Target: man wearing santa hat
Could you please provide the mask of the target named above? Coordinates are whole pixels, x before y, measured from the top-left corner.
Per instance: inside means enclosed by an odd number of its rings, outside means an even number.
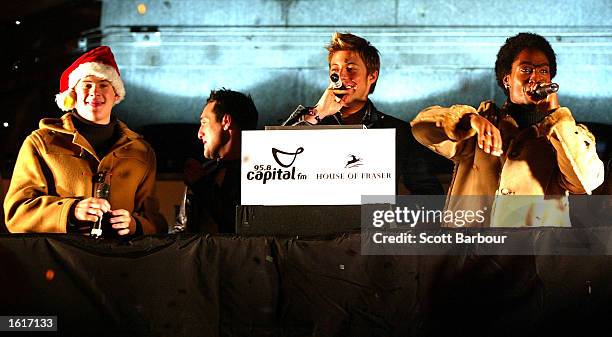
[[[102,235],[109,236],[153,233],[165,231],[166,224],[156,211],[150,210],[155,203],[152,198],[156,172],[155,152],[143,139],[111,114],[113,107],[125,98],[125,90],[114,56],[109,47],[101,46],[84,54],[64,71],[60,80],[60,92],[56,97],[57,105],[66,113],[60,118],[45,118],[40,121],[39,128],[26,138],[20,150],[4,205],[6,225],[11,232],[76,232],[100,235],[100,229],[91,230],[94,224],[104,223]]]

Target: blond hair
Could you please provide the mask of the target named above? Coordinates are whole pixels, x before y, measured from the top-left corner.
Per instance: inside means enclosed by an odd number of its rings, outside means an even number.
[[[380,59],[378,50],[370,44],[370,42],[358,36],[348,33],[335,32],[332,36],[330,43],[325,47],[328,51],[328,64],[330,63],[334,54],[339,51],[352,51],[357,53],[365,64],[367,73],[368,75],[380,71]],[[370,88],[369,93],[373,93],[376,83],[375,81]]]

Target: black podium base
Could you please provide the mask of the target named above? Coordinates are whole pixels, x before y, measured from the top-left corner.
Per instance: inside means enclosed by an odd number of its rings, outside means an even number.
[[[360,229],[361,219],[361,205],[307,206],[260,206],[244,205],[237,208],[236,219],[236,233],[243,235],[278,235],[282,236],[305,235],[326,235]]]

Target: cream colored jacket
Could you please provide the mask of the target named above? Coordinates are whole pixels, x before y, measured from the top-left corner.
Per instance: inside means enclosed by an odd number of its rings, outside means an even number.
[[[449,108],[434,106],[421,111],[411,123],[414,136],[423,145],[454,162],[455,166],[446,204],[448,210],[487,208],[487,220],[483,223],[473,222],[468,226],[516,227],[531,226],[570,226],[567,194],[589,194],[604,181],[604,166],[596,152],[595,139],[585,126],[576,123],[568,108],[560,107],[540,122],[521,131],[512,117],[496,107],[491,101],[481,103],[478,109],[464,105],[454,105]],[[479,114],[486,118],[500,130],[503,142],[503,154],[499,157],[488,154],[478,147],[475,130],[458,128],[459,121],[467,114]],[[456,196],[482,196],[466,198]]]

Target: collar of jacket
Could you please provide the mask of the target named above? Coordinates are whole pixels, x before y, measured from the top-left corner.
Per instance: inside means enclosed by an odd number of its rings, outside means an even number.
[[[363,113],[364,115],[362,119],[362,124],[368,129],[375,125],[378,121],[380,117],[380,112],[376,108],[369,98],[366,103],[356,114],[360,114]],[[342,123],[341,113],[337,113],[333,116],[338,125],[344,125],[343,121]]]
[[[44,129],[48,129],[55,132],[72,135],[73,137],[72,143],[78,146],[83,150],[88,152],[100,161],[101,159],[96,155],[95,151],[86,139],[76,129],[72,120],[71,111],[63,115],[60,119],[54,118],[45,118],[40,121],[39,128]],[[117,119],[117,127],[119,128],[121,136],[116,143],[126,145],[124,144],[143,137],[130,129],[129,129],[125,123]]]
[[[367,128],[371,128],[373,126],[379,121],[380,117],[380,113],[371,101],[368,98],[365,108],[365,112],[364,116],[362,120],[362,124],[366,126]]]

